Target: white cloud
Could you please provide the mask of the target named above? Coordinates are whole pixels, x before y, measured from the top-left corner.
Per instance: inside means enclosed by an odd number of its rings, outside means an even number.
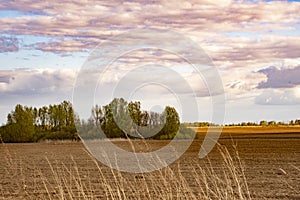
[[[24,35],[37,36],[43,36],[48,38],[49,42],[37,42],[30,46],[26,46],[27,50],[31,49],[56,53],[60,55],[93,49],[100,43],[116,35],[135,28],[157,28],[170,29],[192,38],[196,42],[201,45],[220,70],[226,92],[229,100],[233,102],[242,99],[253,100],[257,95],[256,102],[260,104],[298,104],[298,94],[294,88],[299,84],[297,79],[299,74],[295,67],[299,65],[300,40],[299,31],[296,26],[299,22],[300,2],[277,1],[271,2],[260,1],[256,2],[223,0],[214,1],[210,0],[200,1],[195,0],[173,1],[162,0],[152,1],[135,1],[126,2],[118,0],[106,1],[55,0],[50,2],[33,0],[9,1],[0,0],[0,10],[16,10],[30,15],[15,17],[0,17],[0,34],[11,35]],[[57,97],[71,96],[71,91],[76,74],[73,70],[39,70],[22,70],[0,71],[0,85],[1,101],[12,99],[28,99],[50,96],[51,101]],[[183,65],[183,61],[172,55],[159,52],[159,53],[151,55],[140,51],[124,57],[119,67],[114,70],[108,70],[104,81],[106,85],[118,82],[122,78],[121,74],[126,72],[132,66],[152,63],[156,60],[156,64],[178,67]],[[180,74],[198,92],[199,96],[208,96],[204,81],[189,72]],[[13,37],[0,37],[0,52],[16,52],[24,47]],[[262,70],[276,62],[290,62],[292,66],[271,72]],[[181,94],[187,90],[178,83],[178,79],[174,79],[169,81]],[[280,90],[257,89],[262,88],[285,88]],[[167,75],[163,75],[159,78],[167,78]],[[90,74],[90,78],[97,78]],[[287,84],[291,80],[291,86]],[[264,73],[254,73],[259,71]]]
[[[20,104],[31,106],[36,106],[38,107],[50,104],[56,104],[66,100],[72,101],[72,94],[73,86],[75,79],[76,75],[76,71],[61,69],[63,70],[41,69],[30,70],[28,69],[19,69],[17,70],[0,70],[0,97],[0,124],[5,122],[7,114],[12,110],[13,110],[15,105]]]
[[[300,101],[299,88],[291,88],[289,89],[267,89],[263,91],[260,95],[256,97],[255,101],[257,104],[266,105],[300,105]]]
[[[299,17],[300,3],[294,2],[258,2],[260,3],[224,0],[214,1],[210,0],[200,1],[182,1],[178,2],[161,0],[154,3],[150,3],[137,1],[125,2],[116,0],[107,2],[91,1],[72,1],[68,0],[58,1],[54,1],[50,4],[34,0],[29,1],[7,2],[2,2],[1,9],[16,10],[23,12],[27,12],[40,13],[40,15],[0,18],[1,33],[16,34],[24,34],[65,38],[69,37],[76,38],[69,41],[50,42],[49,45],[41,44],[35,46],[37,49],[56,52],[67,51],[80,51],[81,48],[91,48],[94,46],[89,41],[97,38],[98,42],[109,38],[124,31],[134,28],[141,27],[151,27],[164,28],[176,30],[184,34],[195,36],[200,42],[207,38],[216,42],[210,46],[216,45],[222,53],[227,53],[226,60],[231,53],[230,58],[239,60],[243,57],[247,61],[247,55],[258,56],[272,56],[268,51],[266,55],[261,54],[261,48],[273,50],[272,46],[278,49],[279,56],[284,56],[281,54],[292,54],[293,57],[298,56],[293,53],[299,51],[299,37],[294,37],[294,43],[290,39],[282,38],[261,42],[245,41],[241,38],[236,39],[228,37],[222,37],[222,32],[240,32],[256,34],[271,35],[278,30],[291,30],[295,29],[294,24],[299,23]],[[217,59],[224,56],[218,54],[213,58]],[[296,48],[292,51],[286,51],[286,48]],[[215,37],[222,38],[222,42]],[[234,44],[239,44],[239,48]],[[254,51],[258,50],[257,55]],[[240,48],[243,48],[242,53]],[[233,49],[236,51],[229,51]]]
[[[54,93],[62,93],[69,90],[73,87],[73,83],[75,79],[76,72],[72,70],[65,70],[67,69],[60,70],[42,69],[44,70],[33,69],[35,70],[25,69],[20,69],[18,70],[1,70],[0,73],[2,80],[0,78],[0,93],[3,95],[7,94],[14,95],[21,95],[19,96],[28,95],[34,95]]]
[[[11,37],[0,36],[0,53],[9,52],[15,52],[19,50],[19,42],[17,38]]]

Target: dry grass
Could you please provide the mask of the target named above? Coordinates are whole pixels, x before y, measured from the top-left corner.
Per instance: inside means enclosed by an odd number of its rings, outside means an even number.
[[[5,178],[9,177],[15,179],[15,187],[8,191],[0,188],[2,199],[9,196],[9,193],[14,192],[18,199],[101,199],[198,199],[227,199],[231,200],[238,199],[251,199],[251,198],[244,171],[244,167],[237,150],[230,152],[225,146],[218,144],[217,148],[221,158],[218,162],[218,166],[214,166],[209,158],[206,158],[206,165],[192,164],[188,171],[184,171],[180,163],[165,168],[151,173],[141,174],[131,174],[122,172],[105,167],[91,156],[90,156],[88,164],[84,166],[72,157],[65,159],[72,159],[71,163],[66,164],[64,161],[51,158],[45,156],[43,160],[44,164],[48,166],[48,172],[38,167],[37,163],[25,163],[13,161],[12,156],[9,151],[5,151],[7,173]],[[28,181],[28,177],[29,175],[32,181]],[[185,176],[188,172],[189,176]]]

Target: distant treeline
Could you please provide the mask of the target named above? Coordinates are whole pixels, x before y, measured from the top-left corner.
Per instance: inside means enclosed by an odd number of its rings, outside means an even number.
[[[96,105],[91,110],[91,117],[87,120],[80,120],[74,111],[72,104],[67,101],[57,104],[46,106],[40,108],[24,106],[18,104],[7,116],[7,124],[0,127],[0,142],[36,142],[46,140],[79,140],[78,132],[82,139],[116,138],[140,138],[163,139],[172,139],[176,136],[180,139],[193,138],[194,134],[193,130],[187,127],[198,127],[219,126],[208,122],[180,123],[179,116],[175,108],[166,106],[162,113],[151,112],[142,110],[140,102],[128,102],[121,98],[114,98],[108,105],[102,106]],[[252,122],[245,122],[234,124],[229,124],[225,126],[267,126],[300,125],[300,119],[292,120],[288,123],[272,121],[267,121],[263,120],[258,123]]]
[[[298,119],[294,120],[292,120],[288,123],[283,122],[269,121],[263,120],[259,122],[247,122],[235,123],[227,124],[224,126],[287,126],[300,125],[300,120]],[[191,123],[183,123],[188,127],[204,127],[213,126],[217,126],[219,125],[207,122],[193,122]]]

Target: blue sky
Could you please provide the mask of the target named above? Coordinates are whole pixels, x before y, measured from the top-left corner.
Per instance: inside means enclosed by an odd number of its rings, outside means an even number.
[[[156,28],[174,31],[192,39],[210,56],[222,79],[226,98],[226,116],[224,120],[227,123],[245,121],[273,120],[284,121],[300,118],[300,84],[298,80],[300,64],[300,19],[299,15],[300,1],[257,1],[205,0],[200,2],[195,0],[173,2],[162,0],[152,1],[151,3],[136,1],[73,1],[67,0],[47,2],[33,0],[27,1],[20,1],[1,1],[0,12],[0,123],[5,123],[7,114],[18,103],[34,106],[46,105],[56,103],[66,99],[72,101],[72,93],[77,74],[94,48],[120,34],[138,28]],[[150,64],[158,63],[162,65],[177,66],[178,71],[189,83],[195,91],[205,94],[205,85],[195,77],[184,63],[173,56],[160,52],[147,52],[158,57],[149,57],[143,52],[136,52],[124,57],[105,78],[110,83],[118,83],[122,74],[126,74],[130,66],[134,64]],[[209,121],[211,117],[211,98],[207,95],[198,95],[197,100],[199,104],[199,118],[187,118],[183,121],[196,121],[200,120]],[[175,103],[168,99],[167,95],[148,88],[156,101],[149,99],[145,100],[145,108],[148,109],[160,103],[164,105]],[[99,102],[106,104],[109,99],[103,91],[99,91]],[[174,87],[180,87],[180,83],[173,83]]]

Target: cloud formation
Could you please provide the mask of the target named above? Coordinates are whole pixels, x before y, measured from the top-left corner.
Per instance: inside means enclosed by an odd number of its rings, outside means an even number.
[[[298,66],[294,68],[283,68],[269,67],[258,71],[259,73],[263,73],[267,76],[267,80],[259,83],[257,87],[260,89],[263,88],[289,88],[294,87],[298,85],[300,85],[300,77],[299,79],[300,71],[300,66]]]
[[[72,101],[72,93],[73,85],[76,75],[76,71],[61,69],[63,70],[41,69],[18,69],[14,70],[0,70],[0,124],[5,122],[6,116],[13,109],[16,104],[21,104],[31,106],[38,106],[38,107],[50,104],[58,103],[64,100]]]
[[[201,1],[195,0],[171,1],[165,0],[143,1],[134,0],[130,1],[113,0],[109,1],[54,0],[50,2],[46,1],[30,0],[10,1],[0,0],[0,10],[4,11],[11,10],[21,13],[16,16],[0,16],[0,53],[14,52],[21,53],[15,57],[25,58],[25,51],[38,51],[46,56],[49,52],[56,56],[73,55],[77,52],[88,52],[109,39],[124,32],[138,28],[155,28],[172,30],[191,38],[205,50],[219,70],[222,77],[229,102],[246,98],[254,100],[257,104],[270,105],[298,105],[298,94],[296,89],[300,84],[299,78],[300,70],[300,41],[299,18],[300,2],[278,1],[267,2],[263,1],[205,0]],[[20,70],[0,70],[0,89],[1,99],[7,98],[7,102],[14,95],[20,98],[43,95],[62,96],[70,92],[77,73],[70,70],[56,70],[22,69]],[[105,83],[110,84],[120,80],[120,74],[125,73],[129,68],[134,66],[154,63],[160,65],[184,68],[184,61],[176,56],[162,50],[148,51],[136,51],[129,55],[121,56],[116,64],[116,70],[107,71]],[[201,98],[209,95],[204,82],[200,80],[190,72],[179,72],[195,89]],[[271,68],[274,63],[289,60],[294,62],[294,67]],[[11,69],[18,64],[6,62],[1,67]],[[171,84],[178,87],[178,91],[184,93],[185,89],[180,87],[175,78]],[[24,36],[28,41],[19,41]],[[37,63],[37,68],[42,68],[41,63]],[[64,63],[62,67],[70,65],[69,63]],[[177,42],[169,39],[169,43]],[[166,74],[161,78],[167,78]]]
[[[0,53],[11,52],[15,52],[19,50],[19,42],[17,38],[11,37],[0,36]]]
[[[98,42],[93,41],[95,40],[90,39],[86,40],[61,40],[53,42],[45,43],[46,42],[36,43],[35,44],[31,46],[38,50],[46,52],[51,52],[60,54],[63,53],[68,53],[86,51],[94,48],[100,43]],[[98,40],[96,41],[101,41],[99,40]]]
[[[17,70],[0,70],[0,93],[2,97],[5,95],[29,96],[34,95],[46,95],[54,93],[54,94],[58,94],[71,91],[73,87],[73,81],[74,83],[76,72],[69,70],[42,70],[34,69],[36,70],[24,69]]]
[[[257,59],[262,57],[266,58],[285,57],[291,58],[298,57],[300,37],[268,37],[278,31],[291,31],[295,30],[294,24],[299,23],[299,17],[300,3],[280,1],[270,2],[231,1],[227,0],[213,1],[197,1],[193,0],[176,2],[163,0],[149,1],[135,1],[125,2],[116,0],[112,1],[73,1],[69,0],[45,2],[34,0],[24,1],[1,1],[0,10],[16,10],[25,13],[36,13],[40,15],[0,18],[1,29],[0,33],[33,35],[60,38],[54,42],[36,44],[33,48],[44,51],[51,51],[55,53],[79,51],[94,48],[97,43],[130,29],[154,27],[171,29],[194,37],[201,44],[207,47],[208,53],[212,54],[214,59],[222,61],[233,61]],[[249,38],[226,37],[223,33],[229,32],[260,34],[261,41]]]
[[[291,89],[286,89],[282,90],[278,89],[274,90],[266,90],[261,94],[256,97],[255,102],[256,104],[265,105],[300,105],[300,93],[298,88],[295,88]]]

